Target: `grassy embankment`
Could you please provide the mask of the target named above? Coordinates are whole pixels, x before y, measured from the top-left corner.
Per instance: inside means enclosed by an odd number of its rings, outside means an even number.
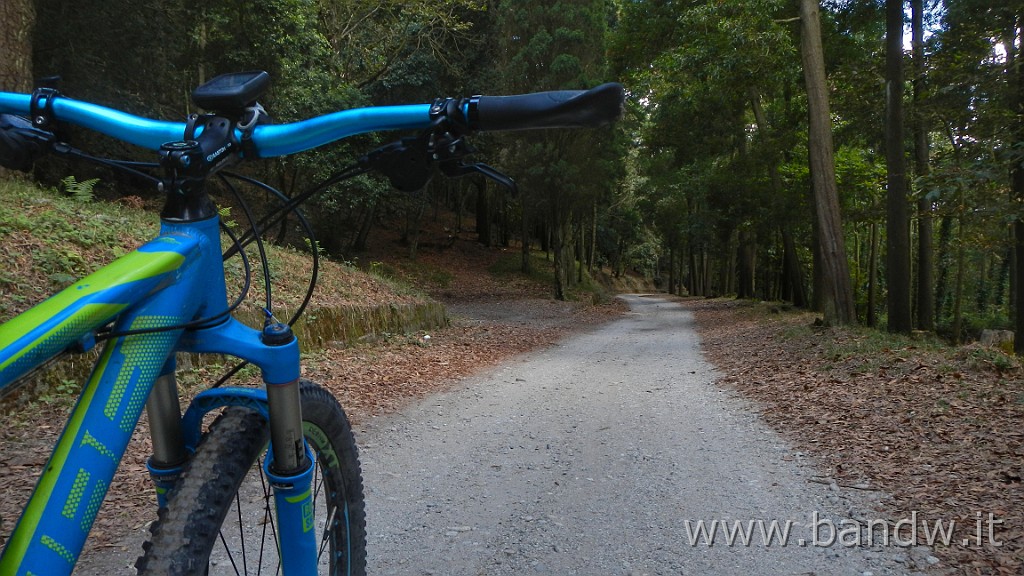
[[[0,186],[0,242],[5,262],[0,271],[0,321],[8,320],[80,278],[127,253],[157,233],[159,224],[155,213],[142,209],[137,198],[116,202],[89,201],[87,192],[77,197],[19,182],[1,181]],[[406,284],[378,274],[369,273],[332,261],[322,261],[318,286],[306,314],[295,327],[305,352],[331,345],[346,345],[368,334],[403,333],[447,324],[444,307]],[[268,246],[276,316],[287,320],[304,296],[311,268],[310,254],[287,248]],[[75,392],[96,352],[85,355],[72,355],[21,388],[15,395],[21,400],[58,400]],[[235,315],[253,326],[262,318],[263,285],[254,250],[250,250],[250,260],[254,263],[253,280],[246,302]],[[227,262],[226,275],[231,299],[241,290],[243,271],[241,260],[237,257]]]

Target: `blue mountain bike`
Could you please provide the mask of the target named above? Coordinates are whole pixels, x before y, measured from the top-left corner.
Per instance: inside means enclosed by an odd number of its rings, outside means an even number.
[[[306,301],[285,323],[274,317],[266,261],[262,262],[266,298],[264,326],[252,329],[231,316],[250,288],[251,268],[245,248],[253,244],[263,255],[263,232],[293,213],[312,238],[311,226],[297,209],[302,202],[333,185],[370,170],[382,171],[399,190],[421,190],[436,171],[452,176],[478,172],[511,187],[513,182],[489,166],[472,162],[466,136],[474,131],[597,126],[612,121],[622,113],[623,87],[610,83],[590,90],[437,100],[430,104],[376,107],[341,111],[294,123],[273,124],[257,102],[270,82],[264,71],[219,76],[193,91],[195,105],[211,113],[190,116],[185,123],[150,120],[63,96],[51,87],[24,94],[0,92],[0,165],[26,171],[43,152],[87,160],[126,172],[166,194],[158,237],[0,326],[0,389],[6,388],[61,353],[103,348],[33,493],[0,556],[0,576],[55,576],[71,573],[144,407],[147,412],[153,448],[148,467],[157,492],[157,519],[136,565],[140,574],[350,574],[365,574],[365,512],[357,448],[344,410],[326,389],[300,378],[299,345],[289,326],[302,314],[316,281],[316,257]],[[407,129],[418,133],[371,152],[303,194],[288,199],[267,185],[229,170],[241,161],[295,154],[363,132]],[[182,412],[175,375],[177,353],[223,353],[260,368],[263,387],[227,386],[238,367],[193,399]],[[63,142],[54,135],[62,122],[93,130],[159,153],[152,164],[96,158]],[[206,186],[213,177],[234,193],[249,218],[250,229],[240,236],[222,224]],[[262,218],[255,218],[234,184],[240,181],[279,195],[281,208]],[[223,261],[235,255],[244,260],[245,280],[241,295],[229,298]]]

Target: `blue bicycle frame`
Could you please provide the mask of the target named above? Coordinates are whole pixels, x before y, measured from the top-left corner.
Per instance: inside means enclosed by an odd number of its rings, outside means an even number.
[[[70,346],[92,347],[96,330],[113,322],[114,337],[107,342],[0,560],[0,576],[70,574],[145,405],[154,439],[154,455],[149,464],[161,505],[185,458],[199,441],[203,414],[226,405],[243,405],[257,410],[271,421],[271,447],[263,466],[274,487],[279,533],[290,536],[278,543],[285,575],[315,575],[317,544],[311,522],[313,454],[303,441],[298,411],[299,346],[293,337],[284,343],[266,343],[261,331],[242,325],[228,314],[218,217],[195,221],[163,221],[159,237],[0,326],[0,389]],[[419,105],[344,111],[298,123],[258,127],[253,139],[260,142],[259,155],[264,157],[296,153],[360,132],[429,127],[429,105]],[[229,354],[261,368],[266,390],[224,387],[206,391],[195,400],[182,418],[174,376],[177,352]],[[182,140],[185,124],[149,120],[87,103],[54,96],[49,106],[56,117],[157,151],[164,142]],[[0,112],[26,114],[31,104],[27,95],[0,93]],[[223,318],[212,325],[186,331],[179,327],[200,318]],[[303,454],[289,454],[295,447],[305,455],[305,467],[275,465],[283,456],[291,462],[302,462]],[[275,420],[290,418],[294,422],[275,425]]]
[[[172,387],[153,397],[178,399],[173,379],[175,352],[231,354],[259,366],[271,397],[275,389],[296,383],[299,376],[299,351],[297,341],[278,346],[263,344],[261,333],[228,317],[217,325],[184,334],[181,329],[122,336],[108,342],[8,544],[0,566],[0,574],[70,574],[120,460],[155,385]],[[218,222],[211,219],[189,224],[164,223],[159,237],[1,327],[0,331],[2,378],[4,384],[74,342],[89,338],[92,331],[116,317],[115,332],[178,326],[199,317],[207,317],[227,309]],[[313,534],[302,530],[303,508],[309,504],[310,475],[304,472],[296,477],[280,478],[276,485],[291,487],[277,496],[282,534]],[[202,399],[201,412],[232,404],[244,404],[270,414],[265,391],[239,393],[228,388],[208,392]],[[191,428],[180,433],[186,450],[195,449],[201,419],[186,419]],[[289,541],[281,547],[285,566],[295,566],[287,552],[301,543]],[[173,477],[177,469],[153,470],[156,477]],[[294,571],[295,574],[315,574],[315,565]],[[305,494],[305,500],[293,499],[294,494]],[[305,542],[303,547],[315,548],[315,542]],[[40,315],[46,321],[31,326]],[[315,562],[315,553],[304,557]]]

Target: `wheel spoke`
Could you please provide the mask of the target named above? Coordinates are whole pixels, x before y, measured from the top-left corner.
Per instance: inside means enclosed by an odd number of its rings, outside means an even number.
[[[322,558],[322,554],[330,542],[330,538],[332,534],[330,528],[334,523],[334,518],[337,510],[337,506],[331,506],[325,523],[318,552],[318,561]]]
[[[240,493],[236,492],[235,497],[237,518],[238,520],[238,533],[240,542],[242,559],[243,573],[248,575],[247,556],[245,546],[245,535],[244,531],[245,525],[242,518],[242,507]]]
[[[219,538],[227,554],[229,560],[235,572],[236,576],[240,576],[242,573],[239,572],[238,567],[231,552],[231,550],[227,543],[225,537],[224,539],[223,531],[219,531]]]
[[[271,506],[272,489],[267,482],[266,478],[261,472],[256,475],[259,477],[263,502],[263,516],[261,522],[262,526],[260,542],[259,564],[262,572],[263,561],[267,547],[268,537],[267,531],[269,527],[271,541],[278,554],[278,563],[274,573],[279,574],[281,570],[280,557],[280,546],[278,545],[276,527],[276,518]],[[258,470],[262,471],[263,467],[263,461],[261,457],[257,464]]]
[[[280,539],[288,536],[279,534],[272,484],[264,474],[263,465],[268,438],[266,421],[256,412],[240,408],[229,408],[212,424],[175,489],[179,496],[171,499],[169,507],[175,509],[154,526],[152,543],[139,563],[140,575],[174,575],[206,565],[210,576],[250,574],[281,574],[283,570]],[[320,573],[342,576],[365,576],[365,522],[358,456],[347,419],[335,400],[323,389],[305,382],[301,390],[303,420],[307,443],[317,458],[310,493],[315,529],[319,531],[316,558]],[[250,538],[260,538],[259,542],[244,542]],[[238,522],[237,530],[226,524]]]

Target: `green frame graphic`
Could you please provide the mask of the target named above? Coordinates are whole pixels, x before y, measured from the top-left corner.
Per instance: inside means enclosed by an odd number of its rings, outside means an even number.
[[[195,250],[195,241],[186,236],[169,235],[157,238],[90,275],[80,280],[48,299],[0,326],[0,390],[109,322],[125,309],[173,282],[189,251]]]

